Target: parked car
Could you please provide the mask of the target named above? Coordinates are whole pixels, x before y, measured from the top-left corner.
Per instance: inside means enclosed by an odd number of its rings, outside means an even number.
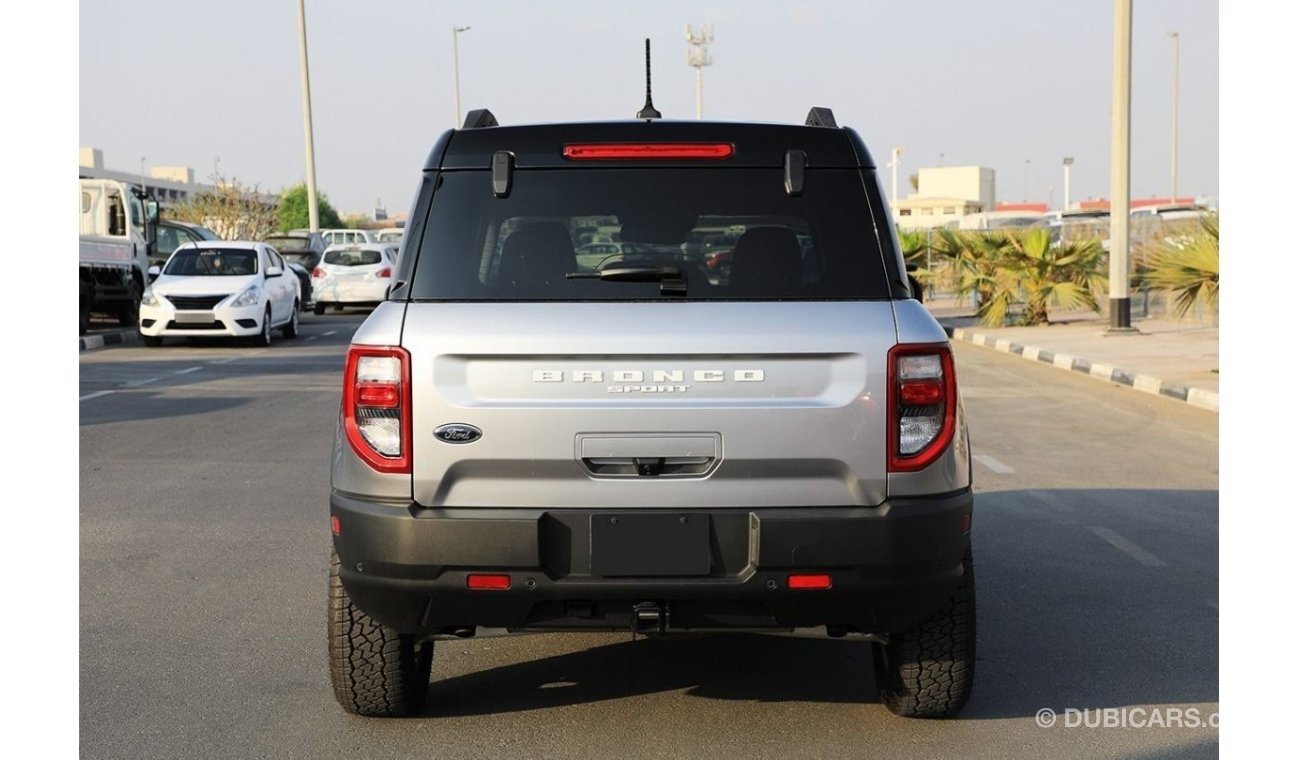
[[[348,244],[377,243],[374,233],[368,230],[358,229],[328,229],[322,231],[321,234],[327,246]]]
[[[301,264],[295,261],[282,257],[286,266],[293,271],[299,282],[300,290],[300,301],[299,308],[304,311],[313,304],[313,287],[310,272]]]
[[[165,337],[251,337],[256,345],[270,345],[272,329],[280,329],[285,338],[295,338],[298,332],[298,314],[301,297],[298,279],[290,274],[276,251],[264,243],[249,241],[206,241],[202,243],[187,243],[176,249],[156,277],[144,294],[139,311],[139,327],[144,345],[152,347],[161,346]]]
[[[302,297],[301,306],[304,310],[313,303],[313,289],[310,274],[320,261],[327,247],[320,233],[303,230],[295,230],[265,237],[263,241],[272,246],[291,267],[300,280]]]
[[[149,266],[164,264],[174,251],[180,246],[186,243],[218,240],[222,239],[218,234],[207,228],[196,224],[170,219],[160,219],[158,223],[157,238],[153,253],[149,257]]]
[[[392,244],[397,245],[401,243],[404,232],[403,228],[397,227],[379,229],[375,233],[375,242]]]
[[[320,263],[312,270],[312,284],[314,301],[313,310],[315,314],[323,314],[327,306],[335,307],[375,305],[387,298],[398,250],[393,245],[375,244],[330,245]]]
[[[392,292],[354,333],[344,367],[342,406],[331,461],[328,649],[334,696],[351,713],[390,716],[414,713],[426,697],[436,642],[494,631],[629,631],[655,635],[808,629],[870,641],[874,662],[841,660],[890,711],[910,717],[951,717],[968,701],[976,664],[975,597],[970,532],[973,504],[970,445],[949,342],[943,328],[912,295],[873,156],[855,131],[838,127],[828,109],[814,109],[805,125],[649,120],[505,127],[483,112],[441,136],[429,154]],[[637,253],[597,272],[578,266],[576,246],[596,215]],[[681,246],[719,228],[736,234],[729,271],[712,276]]]

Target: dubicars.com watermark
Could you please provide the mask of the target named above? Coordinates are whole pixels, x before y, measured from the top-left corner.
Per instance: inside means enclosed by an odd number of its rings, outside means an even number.
[[[1219,715],[1196,707],[1150,707],[1066,708],[1060,711],[1045,707],[1036,711],[1035,722],[1041,728],[1104,728],[1137,729],[1157,728],[1194,729],[1218,729]]]

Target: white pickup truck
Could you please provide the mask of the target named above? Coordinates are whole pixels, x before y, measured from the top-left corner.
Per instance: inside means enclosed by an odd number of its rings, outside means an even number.
[[[136,186],[114,180],[80,179],[79,329],[84,334],[88,328],[92,312],[105,313],[116,317],[121,326],[136,325],[139,304],[147,279],[149,249],[155,243],[158,205]]]

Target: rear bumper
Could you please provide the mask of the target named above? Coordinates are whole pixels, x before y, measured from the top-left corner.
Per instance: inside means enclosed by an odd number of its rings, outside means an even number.
[[[866,633],[889,633],[911,628],[947,602],[961,577],[973,497],[970,489],[938,497],[892,500],[877,507],[657,510],[673,515],[708,516],[709,574],[687,577],[602,577],[591,573],[591,522],[593,515],[630,514],[631,510],[509,509],[438,509],[372,503],[337,493],[331,494],[331,512],[341,527],[334,539],[344,585],[354,603],[376,619],[404,633],[446,634],[479,626],[517,630],[628,630],[634,622],[633,606],[648,604],[661,611],[659,630],[757,630],[825,626]],[[472,573],[508,574],[509,590],[468,590],[466,577]],[[828,573],[830,589],[791,590],[787,580],[792,573]]]

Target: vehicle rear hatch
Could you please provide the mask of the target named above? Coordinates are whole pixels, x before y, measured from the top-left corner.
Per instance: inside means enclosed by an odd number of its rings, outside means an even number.
[[[401,341],[412,357],[413,495],[429,507],[735,507],[879,504],[886,490],[886,356],[897,339],[891,300],[898,274],[894,245],[877,233],[884,221],[877,180],[839,129],[771,128],[773,146],[758,152],[737,138],[730,159],[554,159],[520,133],[505,193],[486,165],[457,154],[455,133],[445,163],[475,166],[430,174],[424,192],[434,193],[428,213],[414,219],[399,275],[408,300]],[[597,235],[619,242],[622,254],[602,260],[576,255],[582,241]],[[797,167],[799,187],[792,189],[785,155],[807,133],[804,156],[821,156],[822,166]],[[475,427],[482,435],[467,443],[461,434],[438,436],[448,425]],[[733,248],[725,267],[707,259],[722,239]],[[830,157],[827,134],[844,142],[840,152]],[[473,151],[492,148],[474,135]]]

